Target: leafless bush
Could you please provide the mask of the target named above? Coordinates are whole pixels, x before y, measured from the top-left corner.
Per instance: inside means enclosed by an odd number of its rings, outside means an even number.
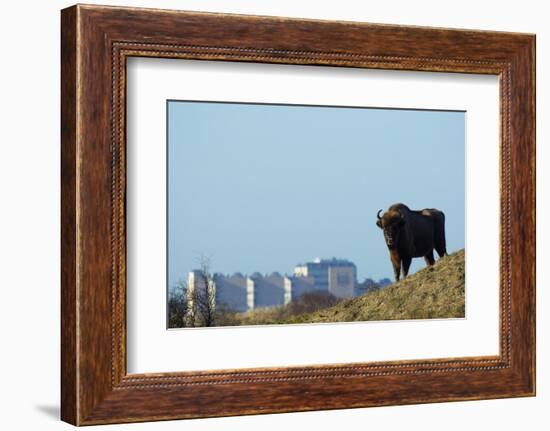
[[[188,313],[187,326],[207,327],[216,326],[216,289],[210,269],[210,261],[206,258],[201,256],[200,263],[200,269],[196,273],[197,281],[196,279],[193,288],[188,291],[190,298],[189,305],[191,309]]]
[[[329,292],[323,291],[315,291],[306,293],[291,301],[287,306],[287,311],[289,315],[295,315],[312,312],[333,306],[342,300]]]
[[[187,286],[185,282],[179,281],[168,293],[168,328],[180,328],[186,326],[186,317],[188,313]]]

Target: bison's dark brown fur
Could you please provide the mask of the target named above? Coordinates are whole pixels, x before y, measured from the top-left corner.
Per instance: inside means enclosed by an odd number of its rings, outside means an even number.
[[[401,270],[404,278],[407,276],[412,259],[416,257],[423,257],[428,265],[433,265],[435,261],[433,252],[434,248],[440,257],[446,256],[445,223],[445,216],[442,211],[435,209],[425,209],[418,211],[410,210],[406,205],[400,203],[392,205],[381,217],[379,210],[376,225],[383,230],[386,243],[389,250],[396,281],[400,279]]]

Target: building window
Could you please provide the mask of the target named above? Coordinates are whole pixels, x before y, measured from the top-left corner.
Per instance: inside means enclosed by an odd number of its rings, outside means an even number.
[[[340,285],[348,285],[350,282],[350,275],[347,273],[338,273],[337,276],[337,284]]]

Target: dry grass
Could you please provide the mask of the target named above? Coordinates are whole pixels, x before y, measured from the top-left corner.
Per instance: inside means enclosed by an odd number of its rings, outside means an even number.
[[[326,309],[335,305],[342,301],[327,292],[311,292],[304,295],[284,306],[267,308],[260,308],[242,313],[233,314],[232,319],[225,320],[228,324],[241,325],[253,325],[270,324],[285,323],[296,316],[312,312],[316,310]]]
[[[308,313],[296,314],[289,311],[288,306],[268,309],[259,309],[234,315],[230,322],[225,323],[232,325],[250,325],[337,322],[391,320],[428,319],[433,318],[457,318],[464,317],[465,309],[465,274],[464,249],[438,260],[433,267],[423,269],[401,281],[380,290],[369,293],[362,296],[342,301],[331,307]]]
[[[464,249],[438,260],[432,268],[425,268],[410,276],[379,291],[369,293],[362,296],[344,301],[333,307],[312,313],[296,316],[285,323],[333,322],[422,319],[437,318],[454,318],[465,317],[465,276]]]

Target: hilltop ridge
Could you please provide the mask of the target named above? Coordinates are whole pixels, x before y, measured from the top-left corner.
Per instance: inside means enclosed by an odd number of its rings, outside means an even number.
[[[332,322],[418,319],[441,318],[459,318],[465,316],[465,253],[463,248],[437,261],[434,266],[425,268],[399,282],[394,283],[378,291],[371,292],[361,296],[342,301],[331,307],[314,312],[293,316],[285,321],[279,321],[275,323],[309,323]]]
[[[465,316],[465,251],[462,249],[438,260],[432,267],[426,267],[404,279],[377,290],[349,299],[339,300],[333,296],[299,297],[298,300],[281,307],[261,308],[239,313],[227,313],[222,315],[218,322],[218,326],[320,323],[424,319],[445,318],[461,318]]]

